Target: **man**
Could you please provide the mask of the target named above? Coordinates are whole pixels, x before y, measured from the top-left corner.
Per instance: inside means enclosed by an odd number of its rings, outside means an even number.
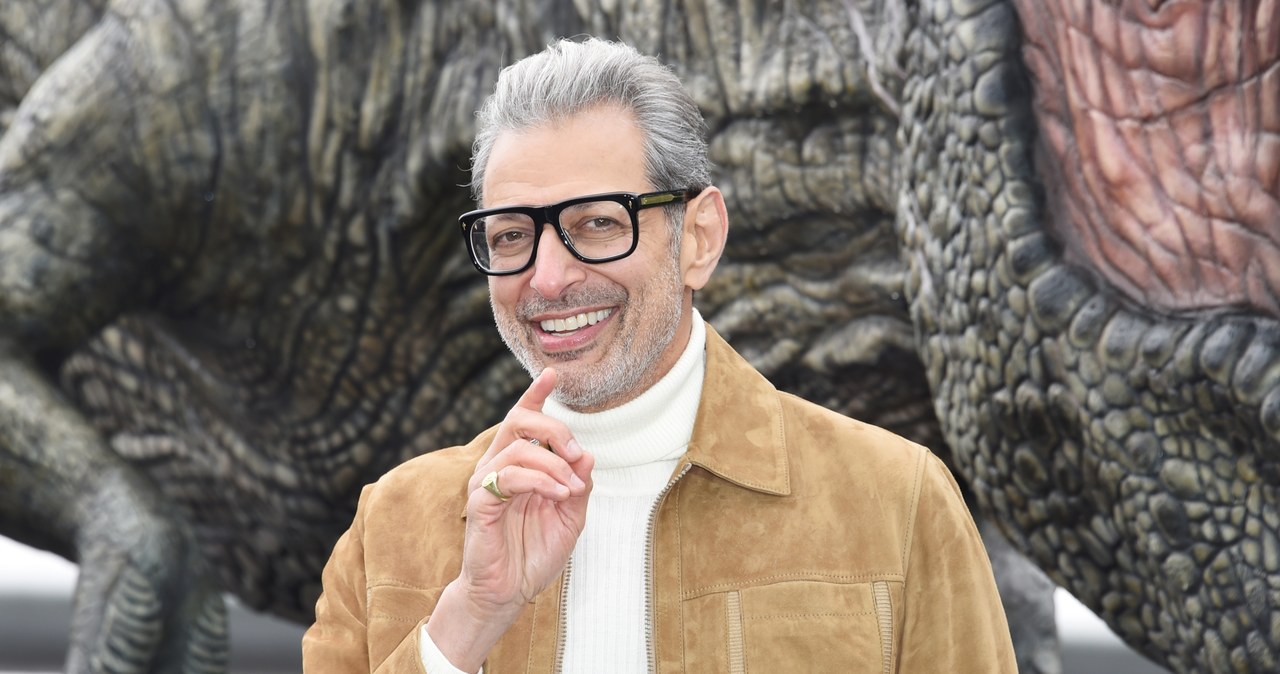
[[[303,639],[305,667],[311,671],[566,672],[716,671],[991,672],[1015,670],[1008,632],[984,549],[952,478],[924,448],[777,391],[704,323],[692,305],[693,292],[705,286],[723,251],[728,225],[722,194],[711,184],[702,117],[673,73],[622,44],[561,42],[506,69],[479,116],[472,187],[484,208],[461,217],[471,259],[488,278],[499,333],[535,379],[504,421],[467,444],[410,460],[364,490],[353,526],[338,543],[326,570],[316,623]]]

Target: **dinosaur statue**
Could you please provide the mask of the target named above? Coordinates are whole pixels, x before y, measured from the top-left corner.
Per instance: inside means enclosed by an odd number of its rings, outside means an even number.
[[[703,314],[779,386],[948,452],[958,475],[995,528],[1148,657],[1177,671],[1273,671],[1280,640],[1280,528],[1274,460],[1280,450],[1280,340],[1276,312],[1280,10],[1273,1],[1036,3],[1020,0],[609,1],[247,0],[7,0],[0,10],[0,533],[80,562],[68,671],[222,671],[227,654],[223,590],[258,609],[306,621],[330,545],[350,521],[358,488],[405,458],[464,440],[499,416],[524,382],[492,330],[484,284],[462,255],[453,217],[469,206],[463,189],[474,110],[503,65],[565,34],[618,36],[676,66],[705,111],[734,227],[725,265],[698,301]]]
[[[1280,666],[1280,475],[1280,189],[1280,6],[1273,2],[1040,2],[921,2],[916,27],[906,40],[896,229],[903,248],[911,315],[945,440],[982,507],[1022,551],[1098,614],[1132,647],[1178,672],[1276,671]]]

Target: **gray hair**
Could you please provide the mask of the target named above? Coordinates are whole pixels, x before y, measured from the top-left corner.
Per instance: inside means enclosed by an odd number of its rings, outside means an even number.
[[[616,105],[632,113],[644,139],[645,173],[655,190],[702,189],[710,185],[711,165],[707,151],[705,122],[696,104],[673,72],[654,57],[644,55],[628,45],[592,38],[579,42],[561,39],[542,51],[502,69],[494,91],[477,113],[477,134],[473,145],[471,191],[477,202],[481,202],[487,163],[495,140],[502,132],[526,130],[564,119],[600,105]]]

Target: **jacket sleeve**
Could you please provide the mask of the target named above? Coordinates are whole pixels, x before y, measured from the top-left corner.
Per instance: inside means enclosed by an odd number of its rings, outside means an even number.
[[[906,549],[908,554],[903,613],[903,628],[898,672],[935,671],[961,673],[1017,672],[1016,660],[1006,619],[985,548],[956,483],[941,461],[930,453],[924,459],[914,521]]]
[[[367,515],[369,498],[374,486],[370,485],[363,489],[352,526],[339,539],[322,573],[322,593],[316,605],[316,621],[305,633],[302,641],[303,671],[309,674],[350,674],[371,672],[367,625],[367,590],[364,548],[364,519]],[[417,640],[419,631],[413,628],[384,661],[378,663],[374,672],[413,672],[425,674]]]

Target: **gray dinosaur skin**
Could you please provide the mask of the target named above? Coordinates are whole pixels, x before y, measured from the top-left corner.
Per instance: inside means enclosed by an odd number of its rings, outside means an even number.
[[[1271,670],[1280,638],[1275,457],[1280,411],[1275,319],[1242,313],[1169,314],[1145,308],[1065,257],[1041,222],[1049,192],[1032,157],[1036,127],[1014,6],[998,1],[580,3],[558,2],[207,2],[10,0],[0,11],[8,48],[0,56],[0,532],[78,560],[82,565],[68,671],[221,671],[227,658],[221,589],[266,612],[308,620],[329,547],[350,521],[359,487],[407,457],[463,441],[499,417],[528,380],[495,337],[484,282],[464,258],[454,216],[471,206],[463,189],[474,110],[502,65],[564,34],[616,35],[674,64],[705,111],[734,230],[724,264],[697,304],[720,331],[781,387],[953,454],[951,463],[992,522],[1045,571],[1101,615],[1130,645],[1177,671]],[[1024,671],[1054,671],[1051,640],[1018,644]]]

